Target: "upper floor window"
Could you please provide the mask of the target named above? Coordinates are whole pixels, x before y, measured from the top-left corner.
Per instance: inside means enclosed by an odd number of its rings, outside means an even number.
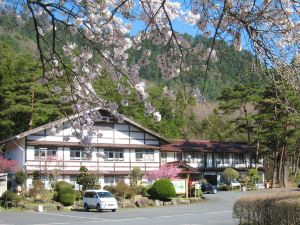
[[[204,163],[204,154],[200,152],[184,152],[183,155],[183,159],[185,162],[196,163]]]
[[[34,149],[34,159],[38,160],[43,159],[51,160],[52,159],[57,159],[57,149],[59,148],[55,147],[40,147],[36,146]]]
[[[136,161],[154,161],[154,151],[152,150],[135,150],[136,157]]]
[[[113,161],[124,161],[124,150],[112,149],[106,149],[105,148],[104,153],[106,157],[106,160]]]
[[[124,182],[124,177],[122,176],[104,176],[104,184],[107,185],[114,185],[118,183],[119,182]]]
[[[70,148],[70,159],[73,160],[89,160],[91,159],[91,155],[86,153],[83,149],[79,148]]]

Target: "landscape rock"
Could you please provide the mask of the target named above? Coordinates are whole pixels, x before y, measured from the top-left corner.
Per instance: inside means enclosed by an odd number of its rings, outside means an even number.
[[[171,201],[172,205],[180,205],[181,204],[181,200],[179,199],[172,199]]]
[[[199,199],[197,198],[193,198],[189,200],[191,201],[189,202],[194,203],[199,203]]]
[[[138,199],[137,198],[136,204],[137,206],[142,208],[147,207],[149,203],[149,199],[146,197],[142,197]]]
[[[161,201],[159,200],[155,200],[155,206],[158,206],[156,207],[161,206]]]
[[[125,199],[119,202],[118,203],[119,207],[124,208],[134,208],[136,207],[135,203],[131,200],[127,199]]]
[[[172,205],[172,202],[170,201],[166,202],[163,202],[163,205],[167,206]]]
[[[148,202],[148,206],[155,206],[155,201],[149,199]]]
[[[180,202],[182,204],[190,204],[190,200],[188,199],[181,199]]]

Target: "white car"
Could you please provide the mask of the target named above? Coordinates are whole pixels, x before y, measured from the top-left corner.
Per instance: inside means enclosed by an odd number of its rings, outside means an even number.
[[[115,212],[118,207],[117,201],[110,192],[109,192],[105,190],[88,190],[84,192],[83,202],[84,210],[87,211],[89,211],[89,209],[94,208],[99,212],[100,212],[103,210],[110,210],[113,212]]]

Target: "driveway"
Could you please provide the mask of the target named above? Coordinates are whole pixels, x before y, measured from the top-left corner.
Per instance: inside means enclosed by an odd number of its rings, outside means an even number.
[[[206,194],[207,199],[204,203],[176,206],[171,206],[155,208],[133,209],[121,209],[114,213],[110,212],[105,212],[99,213],[95,211],[85,212],[62,212],[56,211],[39,213],[35,212],[0,212],[0,225],[77,225],[94,224],[117,225],[213,225],[232,225],[237,224],[232,218],[232,209],[235,201],[238,197],[251,193],[239,192],[220,192],[214,195]]]

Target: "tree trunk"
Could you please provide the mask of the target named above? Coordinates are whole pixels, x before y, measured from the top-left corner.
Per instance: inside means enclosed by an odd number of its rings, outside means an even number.
[[[274,153],[273,169],[272,182],[272,188],[274,188],[277,180],[277,161],[278,153],[276,150]]]
[[[300,150],[298,147],[298,154],[295,165],[295,175],[294,173],[295,179],[297,177],[299,165],[300,159]]]
[[[283,173],[284,161],[283,163],[284,158],[285,146],[283,146],[280,155],[281,153],[280,158],[280,159],[278,171],[278,182],[279,182],[281,187],[283,187]]]
[[[260,143],[261,142],[257,141],[256,148],[256,152],[255,163],[255,167],[257,171],[258,168],[258,163],[259,157]]]

